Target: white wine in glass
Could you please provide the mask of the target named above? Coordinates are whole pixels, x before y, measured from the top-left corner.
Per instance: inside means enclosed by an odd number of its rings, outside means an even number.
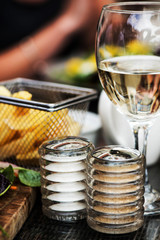
[[[121,2],[119,3],[114,3],[103,7],[99,21],[96,38],[96,58],[99,78],[103,88],[109,98],[116,106],[118,110],[126,116],[133,130],[135,138],[135,148],[142,150],[143,154],[146,155],[147,145],[147,140],[148,132],[155,120],[160,114],[160,3],[156,2]],[[160,195],[157,191],[153,189],[149,183],[147,170],[146,168],[145,177],[145,215],[160,214]],[[143,130],[143,141],[140,141],[139,132]]]

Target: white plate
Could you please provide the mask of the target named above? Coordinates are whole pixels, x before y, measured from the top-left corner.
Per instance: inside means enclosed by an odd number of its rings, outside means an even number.
[[[81,132],[80,136],[84,137],[88,139],[96,146],[97,142],[97,136],[98,132],[101,128],[102,124],[101,123],[101,119],[99,115],[91,112],[87,112],[86,115],[85,121],[82,129]]]
[[[120,144],[129,147],[134,148],[134,139],[132,131],[130,126],[124,115],[121,114],[111,102],[103,90],[100,95],[98,107],[98,111],[101,119],[103,132],[104,133],[104,137],[107,143],[112,144]],[[152,165],[157,162],[160,156],[160,133],[159,135],[160,129],[160,118],[157,118],[154,124],[149,133],[148,137],[148,141],[147,158],[146,156],[147,161],[147,165]]]

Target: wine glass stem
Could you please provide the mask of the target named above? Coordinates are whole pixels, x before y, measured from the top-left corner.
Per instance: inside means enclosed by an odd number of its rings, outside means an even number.
[[[146,159],[147,149],[147,142],[149,129],[151,128],[152,124],[150,122],[144,125],[138,124],[135,122],[130,122],[131,126],[133,130],[135,141],[135,148],[141,151],[142,153],[145,157]],[[150,191],[151,186],[149,185],[148,172],[146,164],[146,160],[145,163],[145,187],[147,191]]]

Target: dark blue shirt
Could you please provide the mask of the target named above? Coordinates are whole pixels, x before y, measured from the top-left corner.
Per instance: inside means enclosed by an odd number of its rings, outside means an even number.
[[[0,1],[0,50],[4,50],[4,49],[9,47],[31,34],[43,26],[52,19],[54,19],[60,12],[62,7],[63,1],[64,0],[49,0],[43,3],[39,4],[28,4],[17,2],[13,0],[4,0]]]

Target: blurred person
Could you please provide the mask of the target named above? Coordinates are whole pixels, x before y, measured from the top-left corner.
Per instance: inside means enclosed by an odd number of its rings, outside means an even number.
[[[65,0],[67,1],[59,0],[58,1],[52,0],[6,0],[1,2],[0,12],[1,28],[0,51],[0,81],[18,77],[32,77],[49,58],[55,58],[70,46],[71,50],[73,45],[81,46],[80,44],[94,49],[94,42],[97,23],[101,10],[103,5],[113,2],[109,0]]]

